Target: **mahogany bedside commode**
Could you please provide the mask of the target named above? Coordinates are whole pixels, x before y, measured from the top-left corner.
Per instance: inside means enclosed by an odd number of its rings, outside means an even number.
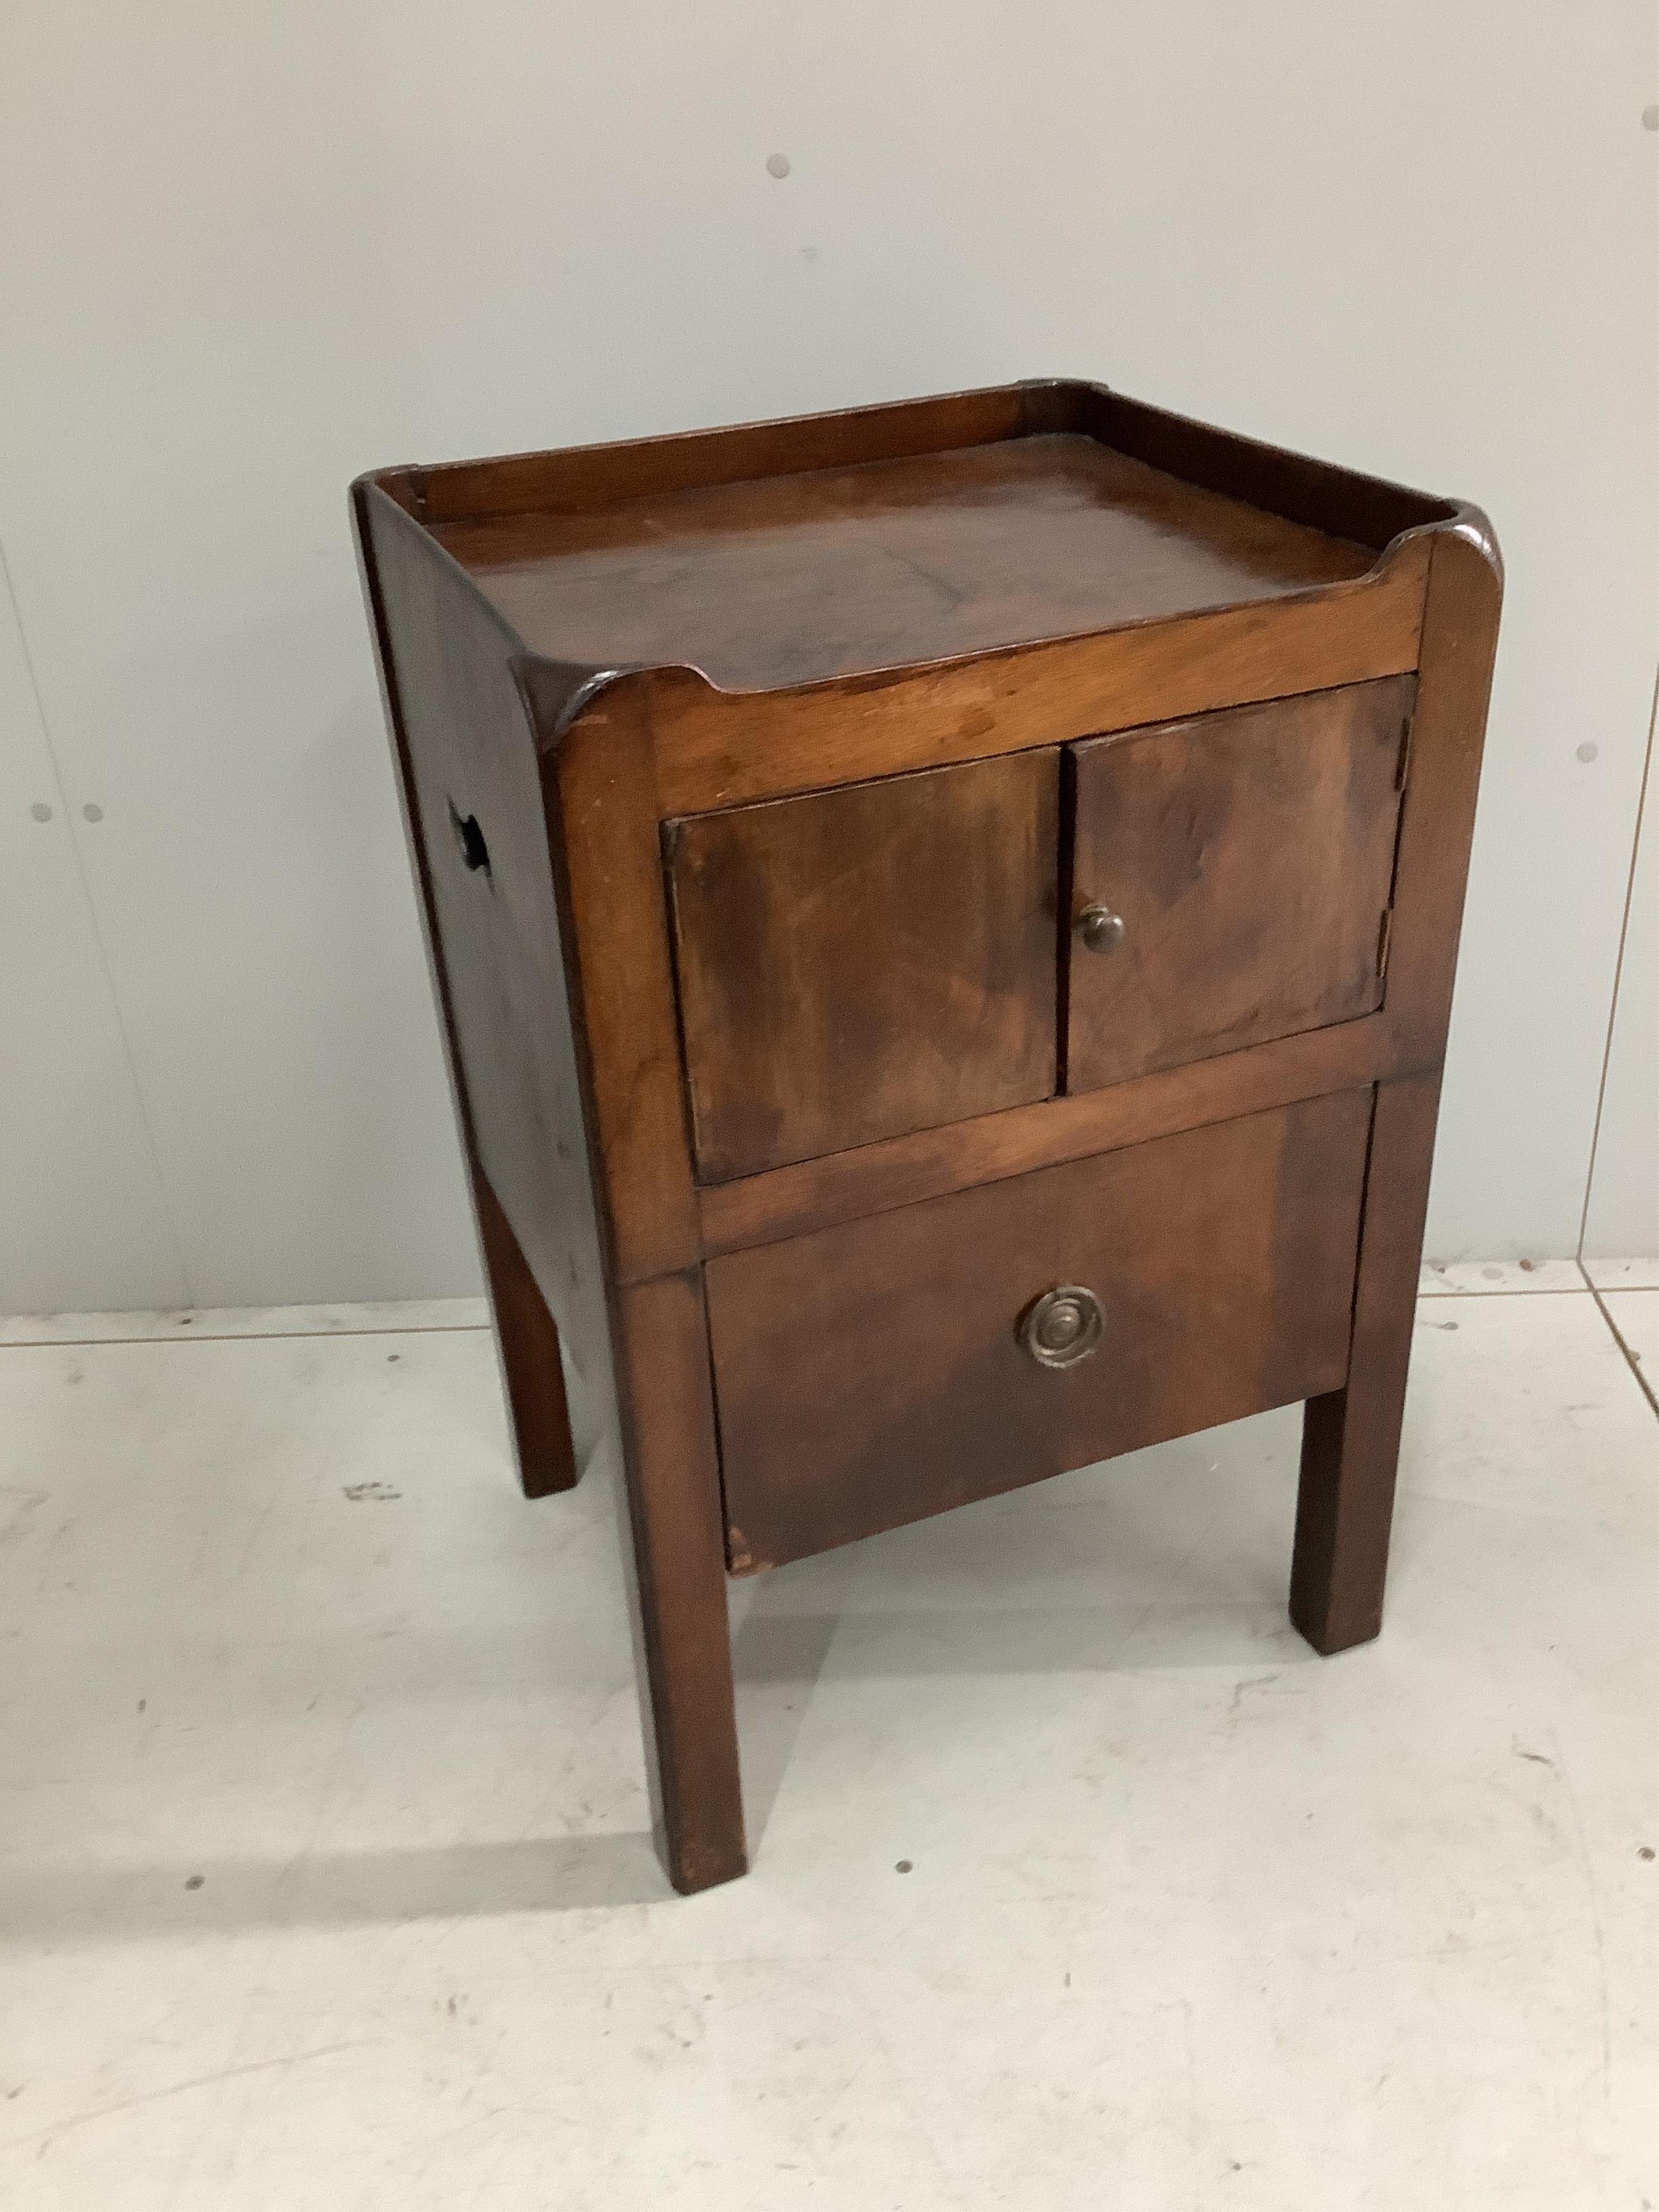
[[[1296,1626],[1322,1653],[1377,1633],[1434,1127],[1501,587],[1498,550],[1480,513],[1166,415],[1094,385],[1046,381],[774,424],[365,477],[354,512],[527,1494],[575,1481],[559,1350],[620,1423],[655,1809],[672,1881],[690,1891],[741,1874],[745,1858],[725,1581],[1119,1453],[1300,1399],[1307,1401],[1290,1603]]]

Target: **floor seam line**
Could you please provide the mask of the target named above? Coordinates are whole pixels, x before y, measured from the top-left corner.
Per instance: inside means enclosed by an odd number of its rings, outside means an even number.
[[[182,1333],[173,1335],[102,1336],[88,1338],[57,1337],[0,1340],[0,1351],[55,1348],[91,1348],[149,1344],[253,1342],[344,1340],[392,1335],[488,1333],[490,1323],[418,1324],[358,1329]]]
[[[1659,1419],[1659,1399],[1653,1383],[1644,1371],[1637,1355],[1619,1328],[1606,1304],[1603,1293],[1591,1280],[1582,1258],[1577,1261],[1598,1311],[1656,1417]]]

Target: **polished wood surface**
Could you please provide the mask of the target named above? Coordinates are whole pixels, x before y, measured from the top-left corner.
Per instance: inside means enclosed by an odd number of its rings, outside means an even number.
[[[1483,525],[1469,520],[1436,537],[1395,890],[1395,920],[1388,982],[1389,1009],[1410,1055],[1429,1062],[1378,1087],[1356,1291],[1354,1354],[1346,1387],[1307,1407],[1291,1589],[1291,1620],[1316,1650],[1329,1654],[1375,1637],[1381,1626],[1393,1506],[1444,1048],[1502,593],[1502,569],[1492,536]]]
[[[1341,1385],[1347,1366],[1349,1304],[1370,1093],[1358,1091],[1227,1122],[709,1261],[706,1270],[731,1564],[738,1572],[779,1563],[1115,1454]],[[1040,1367],[1017,1340],[1022,1314],[1058,1285],[1082,1285],[1105,1309],[1105,1340],[1091,1358],[1062,1372]]]
[[[1389,906],[1413,683],[1407,677],[1228,712],[1079,745],[1066,756],[1073,779],[1066,1087],[1078,1091],[1365,1015],[1382,1002],[1383,915]],[[1079,918],[1103,907],[1121,921],[1121,942],[1091,951]]]
[[[474,1172],[492,1191],[576,1372],[605,1408],[611,1390],[605,1275],[592,1177],[574,1026],[549,859],[539,762],[514,671],[512,637],[412,520],[372,486],[361,489],[355,510],[379,629],[387,704],[463,1138]],[[489,864],[470,867],[455,824],[476,823]]]
[[[677,815],[1028,749],[1242,704],[1410,672],[1417,661],[1431,540],[1421,535],[1405,538],[1364,578],[1321,592],[1170,619],[902,672],[761,694],[720,693],[690,670],[673,669],[622,677],[615,687],[645,686],[656,740],[658,789],[665,813]]]
[[[1395,874],[1387,984],[1388,1003],[1415,1057],[1438,1058],[1444,1051],[1455,972],[1503,591],[1503,565],[1485,518],[1471,516],[1435,536]]]
[[[487,1284],[521,1486],[526,1498],[538,1498],[573,1487],[578,1478],[557,1328],[505,1214],[482,1172],[474,1176],[474,1194]]]
[[[719,1461],[711,1395],[702,1283],[695,1272],[623,1287],[615,1297],[614,1323],[626,1487],[631,1616],[651,1751],[647,1764],[654,1826],[669,1877],[679,1891],[696,1891],[743,1874],[746,1860],[722,1540]]]
[[[1375,553],[1185,482],[1078,435],[1040,435],[941,453],[639,496],[596,511],[533,513],[438,525],[434,534],[537,653],[603,666],[683,663],[726,690],[755,691],[811,684],[1284,595],[1364,575]]]
[[[1094,381],[1043,379],[866,406],[581,447],[379,471],[374,479],[428,526],[513,514],[586,512],[635,497],[940,453],[1036,435],[1080,434],[1168,473],[1308,527],[1380,550],[1404,531],[1455,520],[1459,504],[1165,410]]]
[[[697,1169],[704,1181],[720,1181],[1048,1097],[1054,1087],[1058,755],[1050,751],[1024,754],[671,823],[665,834],[678,961],[680,1005]]]
[[[1378,1014],[1129,1081],[831,1154],[699,1191],[702,1249],[710,1256],[781,1239],[1175,1133],[1366,1085],[1404,1071],[1395,1032],[1385,1015]]]
[[[723,1577],[1079,1462],[1305,1394],[1309,1397],[1292,1588],[1292,1618],[1322,1651],[1374,1634],[1380,1613],[1414,1292],[1501,580],[1489,530],[1476,511],[1186,420],[1091,385],[1050,381],[620,445],[380,473],[353,489],[364,580],[526,1489],[572,1476],[559,1346],[620,1439],[623,1540],[656,1826],[672,1881],[687,1890],[740,1873],[745,1859]],[[1199,868],[1143,936],[1160,976],[1115,1009],[1074,1000],[1073,1074],[1101,1087],[1042,1097],[1064,1068],[1073,890],[1097,861],[1164,890],[1187,806]],[[1101,1350],[1077,1369],[1039,1369],[1014,1335],[1024,1307],[1057,1280],[1098,1284],[1108,1322]],[[1381,730],[1320,735],[1318,694],[1373,685],[1400,697],[1418,680],[1396,841]],[[1382,1006],[1364,969],[1362,911],[1382,897],[1390,915]],[[916,788],[1000,793],[983,811],[931,802],[927,831],[898,818]],[[1051,835],[1055,762],[1082,762]],[[678,975],[670,879],[683,895]]]
[[[1214,486],[1236,499],[1291,520],[1380,550],[1407,532],[1454,522],[1464,510],[1460,504],[1164,410],[1097,383],[1073,382],[1052,387],[1051,407],[1063,410],[1068,426],[1185,481]]]
[[[696,1245],[682,1113],[649,737],[630,716],[629,697],[601,697],[566,745],[543,747],[568,687],[523,664],[511,635],[406,512],[373,486],[362,486],[354,505],[463,1138],[470,1161],[521,1467],[532,1490],[560,1472],[550,1396],[560,1338],[620,1450],[625,1578],[635,1620],[647,1765],[664,1863],[678,1887],[693,1889],[742,1872],[744,1856],[725,1616],[719,1492],[700,1283],[662,1272]],[[660,1275],[641,1303],[631,1299],[630,1271]],[[531,1290],[542,1298],[549,1327],[538,1325]]]
[[[1055,386],[1021,384],[585,446],[380,471],[374,478],[429,527],[510,514],[591,511],[634,497],[943,451],[1006,440],[1036,429],[1073,430],[1073,400]]]
[[[1370,1639],[1380,1632],[1395,1483],[1440,1079],[1437,1070],[1378,1087],[1370,1145],[1355,1301],[1353,1357],[1344,1388],[1310,1396],[1305,1413],[1290,1603],[1291,1620],[1314,1648],[1326,1655]]]
[[[636,690],[602,693],[544,758],[548,832],[562,916],[571,942],[580,948],[571,992],[589,1109],[588,1127],[599,1218],[611,1282],[640,1281],[690,1265],[698,1255],[698,1237],[684,1112],[650,734]]]

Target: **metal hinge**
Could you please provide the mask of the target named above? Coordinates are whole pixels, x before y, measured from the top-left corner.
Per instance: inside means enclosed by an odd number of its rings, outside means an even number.
[[[1382,911],[1379,928],[1376,957],[1377,975],[1379,982],[1385,981],[1389,954],[1392,928],[1393,909],[1391,906]]]

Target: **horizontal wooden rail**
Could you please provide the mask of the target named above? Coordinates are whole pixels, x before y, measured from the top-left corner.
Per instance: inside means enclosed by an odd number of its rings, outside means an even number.
[[[883,1141],[699,1190],[697,1199],[705,1257],[779,1241],[842,1222],[1212,1123],[1389,1079],[1403,1073],[1395,1030],[1384,1012],[1078,1095],[1060,1097]]]
[[[850,678],[786,691],[722,692],[690,668],[660,669],[649,675],[659,798],[664,817],[676,817],[912,770],[931,768],[1410,672],[1417,666],[1431,534],[1404,538],[1367,576],[1273,600],[1140,623],[1091,636],[1054,641],[884,675]]]

